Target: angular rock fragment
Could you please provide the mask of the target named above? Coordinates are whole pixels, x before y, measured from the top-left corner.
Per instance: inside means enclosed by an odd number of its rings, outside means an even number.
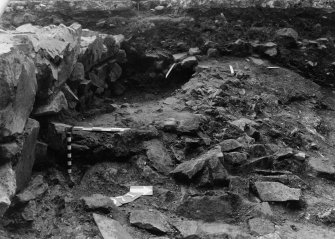
[[[60,111],[68,109],[68,104],[65,96],[63,92],[60,91],[54,96],[48,104],[40,106],[34,110],[34,116],[47,116],[54,115],[60,113]]]
[[[35,97],[37,90],[37,84],[35,70],[36,69],[32,60],[19,51],[18,47],[19,40],[15,40],[13,35],[4,33],[2,33],[0,37],[0,62],[1,60],[0,69],[1,78],[0,76],[0,138],[10,136],[16,133],[22,133],[28,118],[32,110],[35,101]],[[22,47],[26,46],[22,42]]]
[[[173,58],[175,62],[179,62],[185,59],[186,57],[187,59],[187,53],[179,53],[174,55],[173,54]]]
[[[22,140],[20,143],[21,150],[20,155],[17,159],[17,161],[13,162],[13,168],[16,174],[16,183],[18,191],[22,190],[27,185],[30,180],[31,175],[33,166],[35,161],[35,149],[39,132],[40,127],[39,123],[35,120],[29,118],[26,124],[23,135]]]
[[[296,201],[300,200],[301,194],[301,189],[291,188],[277,182],[255,182],[255,186],[261,200],[266,202],[267,201],[279,202],[290,201]]]
[[[38,175],[30,182],[28,187],[22,192],[16,195],[17,198],[20,203],[24,203],[28,202],[37,198],[46,192],[48,188],[48,185],[44,180],[42,175]]]
[[[177,229],[182,237],[183,238],[197,238],[199,237],[199,233],[198,229],[199,227],[199,223],[198,221],[184,220],[178,220],[173,222],[173,226]]]
[[[16,176],[14,171],[12,168],[11,163],[7,163],[7,164],[0,166],[0,217],[4,216],[3,215],[9,207],[11,203],[11,200],[15,193],[17,189],[16,184]]]
[[[281,44],[287,47],[295,46],[297,42],[299,36],[297,32],[294,29],[290,28],[281,28],[283,29],[279,29],[275,34],[276,41],[277,41]]]
[[[154,233],[164,234],[170,231],[171,229],[167,219],[163,214],[158,211],[157,211],[136,210],[130,213],[130,224],[136,226],[140,228],[145,229]]]
[[[230,152],[232,153],[225,153],[224,156],[224,164],[230,164],[228,165],[238,166],[245,163],[246,162],[248,157],[246,153],[234,152]]]
[[[196,66],[198,62],[196,57],[195,56],[191,56],[189,57],[188,57],[185,59],[181,61],[181,66],[184,68],[191,68]]]
[[[221,161],[222,155],[220,147],[216,147],[199,156],[195,159],[187,161],[177,166],[171,173],[175,177],[178,179],[184,179],[188,181],[192,180],[197,177],[206,177],[206,180],[202,179],[202,182],[214,183],[221,182],[227,180],[228,174]]]
[[[93,213],[93,217],[100,231],[100,232],[104,239],[133,239],[133,238],[119,222],[110,218],[97,214]]]
[[[197,47],[193,48],[190,48],[189,51],[189,55],[192,56],[200,55],[201,54],[201,50]]]
[[[168,174],[171,170],[173,166],[173,163],[171,158],[168,152],[160,140],[152,140],[144,143],[144,145],[147,150],[147,156],[151,166],[161,173]]]
[[[323,158],[319,157],[320,158],[314,157],[308,161],[308,164],[309,166],[316,175],[317,176],[333,180],[335,180],[335,168],[333,164],[327,158]]]
[[[19,157],[20,149],[18,143],[14,142],[9,142],[11,143],[0,144],[0,165],[2,165],[8,162],[16,161],[16,158]]]
[[[223,152],[227,152],[236,151],[242,148],[244,146],[236,140],[232,139],[227,139],[229,140],[225,140],[222,142],[220,144],[222,151]]]

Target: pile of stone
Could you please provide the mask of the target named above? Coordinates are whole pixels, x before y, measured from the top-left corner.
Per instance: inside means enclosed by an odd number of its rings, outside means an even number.
[[[122,35],[115,36],[103,35],[87,30],[83,30],[79,24],[73,24],[68,27],[64,25],[43,27],[28,24],[19,27],[13,31],[3,31],[0,36],[0,44],[1,48],[0,55],[1,62],[0,69],[1,76],[0,81],[0,170],[0,203],[1,207],[0,216],[7,209],[14,194],[24,188],[29,180],[35,157],[35,147],[39,132],[39,122],[29,117],[39,119],[55,115],[69,108],[73,109],[77,107],[78,102],[80,107],[85,107],[87,102],[91,100],[95,94],[103,94],[109,87],[109,91],[116,84],[122,73],[122,69],[119,64],[126,61],[126,52],[120,48],[124,39]]]

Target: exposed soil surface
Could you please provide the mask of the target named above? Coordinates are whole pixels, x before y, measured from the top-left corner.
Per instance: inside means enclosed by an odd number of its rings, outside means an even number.
[[[126,127],[143,132],[140,136],[121,134],[119,139],[107,133],[87,133],[74,135],[74,143],[86,147],[73,152],[74,187],[70,187],[66,173],[66,160],[63,152],[50,151],[48,160],[36,165],[33,179],[42,174],[47,187],[40,196],[24,205],[18,203],[9,210],[1,221],[0,238],[103,238],[92,217],[93,212],[116,219],[135,239],[162,238],[334,238],[335,178],[335,113],[334,109],[335,97],[333,90],[335,47],[333,41],[335,34],[335,13],[312,9],[294,9],[286,10],[264,9],[193,9],[186,12],[156,14],[149,12],[114,12],[110,15],[98,13],[81,14],[54,13],[48,16],[40,15],[35,24],[46,25],[59,21],[68,24],[78,20],[84,27],[104,33],[115,34],[124,34],[127,40],[123,46],[127,53],[128,62],[121,66],[124,70],[122,79],[127,89],[121,96],[97,97],[89,109],[83,112],[66,112],[56,119],[68,124],[81,126]],[[160,51],[170,54],[188,51],[189,47],[199,47],[202,52],[198,58],[198,67],[187,71],[174,70],[167,79],[163,74],[150,78],[146,73],[152,66],[145,54]],[[307,47],[280,48],[280,53],[273,58],[252,52],[250,42],[256,41],[260,43],[273,41],[276,30],[284,27],[294,28],[299,34],[299,42],[327,38],[326,49]],[[241,144],[235,154],[230,151],[224,152],[224,171],[216,172],[220,166],[210,167],[209,162],[193,177],[185,179],[172,171],[184,163],[199,157],[229,139],[237,139]],[[129,186],[150,185],[154,186],[154,196],[143,196],[135,201],[117,208],[104,205],[90,210],[84,204],[82,198],[98,194],[111,197],[123,195],[129,191]],[[292,189],[301,190],[299,199],[277,200],[265,200],[254,182],[278,182]],[[132,213],[137,210],[162,213],[169,225],[166,230],[151,230],[132,222]],[[198,223],[201,232],[191,232],[191,223],[185,230],[191,237],[184,236],[180,221]],[[220,53],[213,57],[206,56],[208,44],[214,44]],[[239,39],[249,43],[237,50],[231,45]],[[254,218],[263,218],[266,222],[257,222],[254,228],[249,220]],[[234,186],[232,178],[241,180]],[[231,65],[236,74],[230,74]],[[220,174],[220,180],[216,181],[216,174]],[[171,122],[178,122],[169,128]]]

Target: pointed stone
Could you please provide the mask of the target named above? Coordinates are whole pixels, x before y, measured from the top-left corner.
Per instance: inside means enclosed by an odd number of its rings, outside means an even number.
[[[93,217],[98,227],[100,232],[104,239],[133,239],[133,238],[118,221],[112,219],[98,214],[93,213]]]

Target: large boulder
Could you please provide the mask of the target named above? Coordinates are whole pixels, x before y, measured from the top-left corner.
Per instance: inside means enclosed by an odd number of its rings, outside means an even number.
[[[34,104],[37,87],[34,63],[29,57],[25,56],[23,52],[20,51],[19,46],[22,48],[26,46],[24,39],[9,33],[2,33],[0,36],[0,110],[0,141],[4,137],[19,133],[22,133],[27,120],[32,110]]]
[[[17,190],[19,191],[25,187],[28,183],[30,179],[32,170],[35,160],[35,149],[39,132],[40,126],[38,121],[32,119],[28,119],[27,123],[25,127],[23,135],[20,138],[21,142],[20,143],[21,152],[16,162],[12,162],[13,164],[13,168],[16,174],[16,178]]]
[[[31,43],[31,51],[35,55],[34,59],[37,70],[37,78],[38,86],[37,103],[43,103],[53,95],[59,92],[61,88],[70,77],[76,63],[80,51],[81,25],[75,23],[68,27],[62,24],[58,26],[53,25],[46,27],[33,26],[29,24],[24,25],[17,28],[16,31],[26,36],[26,37]]]
[[[0,167],[0,216],[1,218],[11,204],[11,199],[14,195],[16,191],[16,183],[15,174],[12,168],[11,163],[8,163]]]
[[[15,150],[15,154],[7,160],[6,158],[6,163],[0,167],[0,215],[1,217],[10,205],[12,197],[19,191],[26,187],[30,179],[35,158],[35,147],[37,142],[37,138],[39,131],[39,123],[32,119],[28,119],[23,132],[16,140],[16,142],[11,143]],[[12,156],[11,154],[8,155]]]

